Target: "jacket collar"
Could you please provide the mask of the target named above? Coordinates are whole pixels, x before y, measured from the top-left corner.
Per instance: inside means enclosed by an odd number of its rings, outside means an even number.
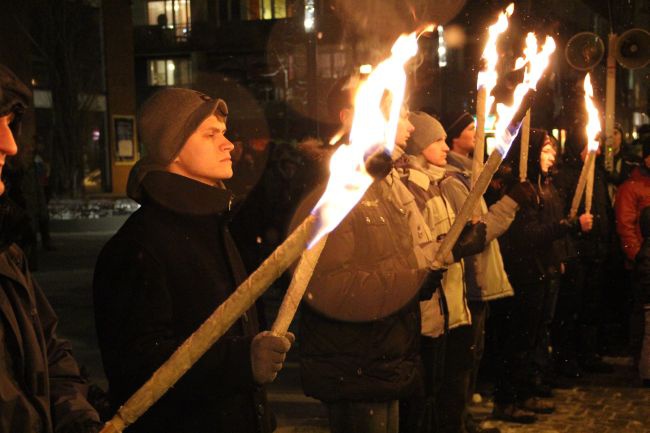
[[[472,161],[471,159],[452,151],[450,151],[447,156],[448,164],[446,168],[448,172],[459,172],[466,176],[470,176],[472,168]]]
[[[186,177],[163,171],[152,171],[146,175],[142,183],[144,192],[143,203],[149,202],[178,214],[194,216],[210,216],[223,215],[231,211],[234,195],[222,185],[210,186]]]
[[[0,196],[0,252],[4,251],[17,240],[21,232],[18,228],[19,227],[25,224],[29,224],[28,217],[24,211],[16,205],[5,195]]]

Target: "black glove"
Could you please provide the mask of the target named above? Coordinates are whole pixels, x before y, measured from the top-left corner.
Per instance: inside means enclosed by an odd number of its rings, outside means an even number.
[[[486,224],[482,222],[475,224],[467,224],[461,233],[452,250],[454,261],[458,261],[463,258],[477,254],[484,250],[486,242]]]
[[[512,186],[506,195],[513,199],[518,204],[520,208],[526,207],[536,203],[537,201],[537,194],[534,187],[529,181],[517,183]]]
[[[386,177],[391,171],[393,167],[393,162],[390,155],[386,154],[382,149],[368,157],[365,162],[366,169],[369,174],[375,179],[382,179]]]
[[[438,269],[429,271],[422,284],[420,288],[419,295],[419,299],[423,301],[431,299],[433,295],[441,286],[441,282],[444,276],[445,269]]]

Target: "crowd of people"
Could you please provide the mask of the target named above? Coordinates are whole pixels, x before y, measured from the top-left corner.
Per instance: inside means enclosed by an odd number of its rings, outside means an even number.
[[[298,334],[277,335],[263,330],[266,320],[253,305],[152,408],[128,429],[133,432],[271,432],[276,428],[264,387],[275,379],[293,345],[297,346],[304,392],[325,404],[332,433],[438,433],[499,432],[495,427],[482,427],[469,411],[485,356],[494,367],[493,418],[515,423],[535,423],[537,415],[554,412],[553,389],[584,374],[607,373],[611,367],[602,360],[600,338],[607,291],[625,290],[607,283],[619,257],[623,281],[634,286],[632,345],[642,385],[650,385],[650,135],[641,135],[642,155],[631,156],[617,131],[612,169],[606,171],[601,157],[596,164],[591,209],[581,204],[574,219],[568,213],[586,153],[587,138],[577,128],[562,147],[543,129],[530,130],[526,180],[519,177],[519,135],[473,216],[448,254],[437,253],[470,192],[475,134],[474,118],[467,112],[452,113],[439,119],[424,111],[403,107],[391,156],[375,154],[369,162],[375,179],[358,204],[329,235],[310,280],[300,314]],[[104,247],[98,258],[94,279],[94,303],[98,340],[109,387],[109,400],[115,412],[237,287],[247,274],[229,228],[238,208],[224,181],[232,177],[232,144],[226,137],[228,109],[226,102],[189,89],[167,88],[152,95],[138,111],[138,130],[146,155],[131,169],[127,195],[142,205]],[[20,215],[0,184],[1,217],[0,270],[0,432],[91,433],[100,431],[99,415],[87,401],[85,385],[67,344],[56,336],[56,316],[30,273],[13,228]],[[31,97],[28,88],[8,69],[0,65],[0,168],[18,149],[14,138]],[[328,108],[344,133],[351,132],[354,84],[342,79],[330,92]],[[300,223],[321,195],[324,185],[317,185],[299,203],[291,225]],[[345,137],[336,145],[314,146],[323,165]]]

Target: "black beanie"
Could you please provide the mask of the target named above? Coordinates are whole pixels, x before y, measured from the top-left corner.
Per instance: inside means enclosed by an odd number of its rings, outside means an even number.
[[[220,99],[214,99],[197,91],[184,88],[166,88],[155,93],[144,102],[137,116],[138,133],[146,155],[134,165],[130,173],[127,188],[127,195],[137,201],[140,197],[140,185],[146,174],[151,171],[164,171],[179,153],[189,138],[196,130],[204,120],[214,114],[226,118],[228,111],[226,103]]]
[[[474,123],[474,119],[469,113],[465,112],[459,112],[453,113],[444,117],[442,122],[446,132],[447,132],[447,142],[451,147],[454,138],[458,138],[464,129],[470,124]]]
[[[22,115],[30,104],[32,94],[28,87],[15,75],[15,73],[5,66],[0,64],[0,116],[5,116],[13,112],[15,116],[10,126],[15,135],[18,135],[20,122]]]

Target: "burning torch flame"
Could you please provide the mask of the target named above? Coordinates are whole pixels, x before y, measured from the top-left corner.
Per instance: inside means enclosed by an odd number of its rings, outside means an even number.
[[[478,73],[477,88],[485,88],[487,97],[485,112],[486,118],[489,114],[495,99],[490,95],[493,89],[496,85],[498,76],[496,69],[499,56],[497,49],[497,41],[500,35],[507,30],[509,23],[508,19],[514,13],[514,3],[512,3],[500,14],[496,23],[489,27],[488,34],[489,32],[488,40],[483,51],[482,58],[486,67]]]
[[[601,130],[599,114],[593,101],[593,88],[591,83],[590,74],[588,73],[585,78],[584,82],[585,98],[585,103],[588,115],[588,122],[586,126],[586,130],[588,141],[588,151],[593,152],[597,151],[599,146],[597,138]]]
[[[556,46],[552,37],[547,36],[544,44],[540,51],[538,48],[536,37],[533,33],[528,33],[526,40],[526,46],[523,59],[518,59],[516,63],[520,67],[526,66],[523,82],[516,86],[514,93],[514,103],[510,106],[499,103],[497,106],[498,119],[495,127],[497,140],[496,149],[504,158],[509,150],[512,143],[517,134],[520,124],[513,128],[510,124],[515,114],[518,110],[525,96],[529,90],[535,90],[538,82],[543,74],[549,63],[551,54],[555,51]]]
[[[330,163],[330,178],[325,192],[311,213],[318,218],[318,231],[310,243],[310,247],[326,234],[333,230],[362,197],[373,181],[372,176],[366,171],[365,158],[378,150],[383,150],[388,154],[392,154],[406,85],[406,73],[404,69],[406,62],[416,54],[418,49],[416,32],[400,36],[393,46],[390,57],[379,64],[359,87],[355,97],[355,112],[350,135],[350,144],[340,146],[332,156]],[[386,90],[390,95],[390,101],[387,120],[383,110]]]

